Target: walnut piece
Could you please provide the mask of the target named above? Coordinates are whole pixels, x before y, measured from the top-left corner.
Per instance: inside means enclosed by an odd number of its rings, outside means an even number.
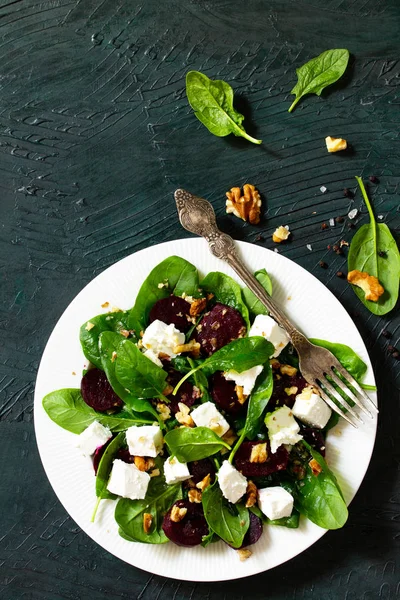
[[[144,513],[143,516],[143,529],[146,534],[150,532],[151,527],[153,520],[153,518],[151,514],[149,513]]]
[[[347,148],[347,142],[345,139],[328,136],[325,139],[326,144],[328,152],[332,153],[335,152],[339,151],[344,150]]]
[[[194,503],[201,503],[202,501],[202,494],[200,490],[194,489],[190,489],[188,493],[188,496],[189,502]]]
[[[272,236],[272,240],[276,243],[280,243],[287,240],[290,234],[289,226],[279,226],[274,232]]]
[[[195,317],[205,310],[207,303],[207,298],[197,298],[199,299],[194,299],[189,312],[190,316]]]
[[[160,415],[161,420],[164,421],[168,420],[171,416],[171,411],[169,407],[166,404],[162,403],[157,403],[156,408],[157,411]]]
[[[187,512],[187,508],[185,507],[180,508],[177,506],[173,506],[171,512],[171,517],[170,515],[171,521],[172,521],[177,523],[181,521],[185,516]]]
[[[183,352],[189,352],[196,358],[198,358],[200,354],[200,347],[201,349],[200,343],[193,339],[187,343],[175,346],[173,350],[175,354],[179,354]]]
[[[243,197],[241,194],[241,189],[238,187],[232,187],[230,191],[226,192],[226,213],[232,213],[237,217],[254,225],[260,223],[261,199],[258,191],[253,184],[245,184],[243,187]]]
[[[140,471],[145,472],[154,467],[155,463],[154,459],[152,458],[147,458],[139,456],[134,456],[134,463],[135,465]]]
[[[211,477],[209,472],[203,479],[203,480],[196,484],[196,488],[197,488],[202,491],[203,491],[209,486],[211,481],[210,482]]]
[[[292,386],[290,387],[284,389],[284,390],[287,395],[290,396],[297,393],[298,391],[298,387],[296,386]]]
[[[192,427],[196,426],[192,418],[189,413],[190,413],[190,408],[183,403],[179,402],[181,403],[178,403],[179,412],[176,413],[175,416],[178,422],[182,425],[188,427]]]
[[[249,558],[252,554],[252,553],[250,550],[246,549],[241,549],[237,550],[237,553],[241,562],[243,562]]]
[[[248,395],[244,394],[243,391],[243,386],[236,385],[235,387],[235,391],[237,395],[238,400],[241,405],[243,405],[246,401],[248,397]]]
[[[249,480],[247,485],[246,494],[246,505],[245,503],[246,508],[248,508],[252,507],[256,504],[258,496],[258,490],[255,484],[250,480]]]
[[[157,469],[153,469],[149,474],[151,478],[154,477],[158,476],[160,475],[160,471],[157,467]]]
[[[365,295],[365,299],[375,302],[378,301],[379,297],[383,294],[385,290],[376,277],[372,275],[370,275],[366,272],[362,272],[357,270],[349,271],[347,278],[348,282],[359,287],[364,291]]]
[[[235,432],[231,427],[222,437],[221,439],[229,445],[232,446],[232,445],[238,438],[238,437]]]
[[[310,467],[314,476],[317,476],[322,472],[322,468],[319,464],[315,459],[311,459],[308,464],[309,464]]]
[[[253,463],[263,463],[267,461],[268,454],[267,451],[267,444],[265,443],[260,443],[253,446],[251,451],[250,462]]]
[[[280,365],[280,371],[282,375],[287,375],[291,377],[296,375],[297,373],[297,368],[287,364],[283,364],[285,365]]]

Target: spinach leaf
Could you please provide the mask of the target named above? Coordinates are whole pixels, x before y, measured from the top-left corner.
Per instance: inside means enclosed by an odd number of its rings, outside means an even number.
[[[201,544],[202,547],[207,547],[209,544],[217,542],[220,539],[211,529],[208,534],[204,536],[203,536]]]
[[[320,339],[310,338],[310,341],[314,344],[325,348],[332,352],[346,370],[347,370],[359,383],[367,371],[367,365],[349,346],[339,343],[335,343]]]
[[[210,395],[208,389],[208,381],[206,375],[202,371],[198,370],[193,372],[193,377],[194,385],[200,390],[201,394],[201,402],[204,403],[210,401]],[[188,362],[193,370],[197,366],[193,359],[188,358]]]
[[[94,522],[101,499],[114,499],[118,497],[106,489],[109,481],[113,461],[118,450],[126,445],[126,437],[125,432],[120,432],[108,445],[99,463],[96,476],[96,481],[95,485],[97,500],[92,516],[91,522]]]
[[[249,514],[248,509],[241,504],[230,504],[223,496],[217,481],[214,484],[206,488],[202,494],[202,501],[205,518],[210,529],[233,548],[238,548],[242,545],[244,537],[249,527]]]
[[[93,421],[98,421],[104,426],[109,427],[111,431],[116,432],[125,430],[131,426],[143,424],[152,424],[154,419],[149,420],[133,413],[129,413],[123,410],[113,414],[109,414],[98,412],[87,405],[83,400],[79,389],[71,389],[67,388],[51,392],[43,398],[43,407],[48,415],[56,424],[69,431],[76,434],[81,434]]]
[[[314,93],[320,96],[324,88],[336,82],[344,73],[347,67],[350,52],[346,49],[332,49],[324,52],[318,56],[312,59],[296,70],[298,78],[298,82],[291,91],[296,97],[288,111],[291,112],[302,97],[310,93]]]
[[[169,509],[173,503],[182,498],[182,491],[180,483],[171,485],[167,485],[163,474],[162,461],[156,460],[156,465],[160,470],[160,475],[150,479],[149,486],[144,500],[133,500],[122,498],[118,501],[115,511],[115,519],[120,528],[119,531],[120,535],[129,541],[156,544],[163,544],[169,541],[162,529],[162,523],[164,515]],[[152,524],[149,533],[145,533],[143,527],[143,517],[144,513],[148,513],[152,515]]]
[[[266,307],[258,300],[254,294],[249,288],[245,287],[242,291],[243,298],[246,305],[252,318],[260,314],[267,315],[268,311]],[[271,297],[272,294],[272,282],[268,274],[265,269],[260,269],[253,274]]]
[[[263,422],[263,416],[268,403],[271,397],[273,389],[273,371],[268,360],[264,365],[264,369],[257,378],[255,386],[248,401],[248,406],[246,420],[244,428],[245,434],[246,437],[251,440],[257,435]]]
[[[199,277],[196,267],[181,257],[176,256],[172,256],[167,258],[155,267],[153,269],[143,283],[136,298],[135,304],[130,313],[128,321],[130,329],[133,329],[138,336],[141,330],[145,330],[148,324],[150,310],[157,301],[172,294],[180,296],[184,293],[190,296],[198,297],[202,295],[199,289]],[[162,283],[167,283],[162,288],[158,285]]]
[[[166,381],[167,373],[160,367],[156,365],[142,353],[136,345],[128,340],[122,340],[117,348],[117,355],[115,359],[115,375],[120,385],[122,386],[132,395],[139,398],[153,398],[160,397],[166,400],[163,396],[163,392],[167,386]]]
[[[206,292],[213,293],[217,301],[236,309],[242,316],[248,330],[250,326],[248,309],[242,298],[242,290],[239,284],[233,279],[231,277],[220,272],[210,272],[200,283],[202,289]]]
[[[196,116],[208,129],[213,134],[219,137],[224,137],[232,133],[236,136],[241,136],[253,143],[261,145],[262,141],[254,138],[247,134],[242,124],[245,117],[233,108],[233,91],[230,85],[221,80],[211,80],[205,75],[197,71],[189,71],[186,76],[186,92],[189,103],[194,111]]]
[[[308,463],[305,465],[306,469],[306,473],[303,480],[296,482],[297,492],[295,496],[295,507],[304,515],[317,525],[325,529],[337,529],[343,527],[348,517],[348,510],[341,491],[335,476],[326,463],[322,456],[316,451],[303,441],[302,443],[306,446],[313,459],[318,463],[322,470],[317,476],[313,474],[312,470]]]
[[[224,448],[230,449],[230,446],[220,438],[217,434],[207,427],[198,427],[192,428],[186,426],[171,430],[166,434],[164,439],[170,454],[176,457],[179,462],[190,462],[212,456]]]
[[[365,294],[361,288],[353,286],[355,293],[370,312],[376,315],[384,315],[391,311],[395,306],[398,298],[400,277],[400,254],[395,240],[386,224],[376,222],[371,205],[361,178],[356,177],[369,213],[370,223],[362,226],[356,233],[351,242],[348,255],[348,271],[356,270],[367,273],[378,278],[385,291],[379,298],[376,303],[365,299]]]
[[[93,317],[83,324],[80,329],[80,340],[83,352],[87,359],[98,368],[103,369],[103,367],[98,345],[99,337],[102,332],[109,331],[119,334],[121,330],[129,330],[128,323],[129,311],[121,311],[117,312],[107,313]],[[118,339],[122,339],[121,334]],[[94,327],[90,328],[92,323]]]

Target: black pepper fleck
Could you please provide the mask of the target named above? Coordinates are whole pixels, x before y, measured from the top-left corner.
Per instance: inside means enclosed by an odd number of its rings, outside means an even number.
[[[351,199],[354,198],[354,192],[348,188],[344,188],[343,192],[344,196]]]
[[[345,274],[343,272],[339,271],[336,273],[337,277],[341,278],[345,278]]]
[[[400,353],[397,351],[396,351],[392,353],[392,357],[398,360],[400,357]]]
[[[387,347],[387,351],[390,353],[392,353],[396,351],[396,348],[394,346],[390,345]]]
[[[355,228],[355,224],[353,223],[349,223],[348,226],[349,229],[353,229]]]
[[[379,252],[378,250],[378,255],[383,258],[386,258],[387,257],[387,253],[384,251],[380,250]]]
[[[339,216],[335,218],[335,221],[338,223],[342,223],[344,222],[344,218],[343,216]]]
[[[320,261],[319,264],[320,267],[325,269],[329,267],[328,266],[326,262],[322,261]]]
[[[379,179],[375,176],[369,176],[369,181],[372,183],[377,184],[379,183]]]
[[[388,330],[383,330],[382,332],[382,336],[389,339],[390,337],[391,339],[392,335]]]
[[[321,228],[323,230],[324,230],[328,229],[328,225],[326,223],[322,223]]]

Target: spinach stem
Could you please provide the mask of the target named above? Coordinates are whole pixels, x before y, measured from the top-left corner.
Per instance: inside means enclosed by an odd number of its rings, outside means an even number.
[[[180,387],[184,382],[185,381],[198,370],[200,369],[202,365],[199,365],[199,366],[195,368],[190,371],[178,382],[173,391],[172,394],[175,395]]]
[[[288,112],[292,112],[294,108],[300,99],[300,97],[297,97],[293,102],[290,107],[289,106]]]
[[[257,139],[252,137],[249,135],[243,130],[242,135],[241,133],[242,137],[243,137],[249,141],[255,144],[259,144],[258,145],[262,144],[262,140]]]
[[[229,457],[228,460],[229,463],[232,464],[233,459],[237,451],[241,445],[246,436],[246,428],[244,428],[239,438],[231,452]]]
[[[355,176],[356,179],[359,186],[366,205],[369,213],[371,224],[373,234],[374,246],[374,250],[375,262],[376,272],[378,272],[377,263],[378,265],[377,256],[377,243],[376,226],[376,222],[370,201],[367,194],[362,178]]]
[[[94,509],[91,519],[91,522],[94,523],[95,521],[95,519],[99,505],[102,498],[100,495],[97,499]]]

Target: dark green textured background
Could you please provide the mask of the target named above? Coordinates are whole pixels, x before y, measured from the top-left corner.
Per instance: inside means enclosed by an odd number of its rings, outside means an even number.
[[[367,222],[359,193],[352,202],[342,195],[343,186],[354,188],[354,175],[377,175],[381,183],[370,188],[376,211],[395,233],[399,231],[400,7],[398,0],[232,0],[228,1],[174,0],[58,0],[43,2],[13,0],[0,5],[0,222],[1,298],[0,393],[0,597],[9,600],[150,600],[285,599],[391,600],[400,597],[399,571],[400,501],[399,468],[399,362],[389,358],[381,332],[386,326],[393,334],[392,343],[399,343],[399,309],[381,320],[368,313],[336,271],[346,269],[345,258],[329,253],[327,245],[352,236],[345,223],[322,232],[321,223],[354,207],[361,209],[357,224]],[[352,315],[370,351],[380,390],[381,411],[376,447],[367,476],[351,506],[349,522],[343,530],[329,533],[303,555],[274,570],[247,580],[212,585],[184,583],[150,575],[115,559],[83,534],[60,506],[41,467],[34,436],[32,406],[36,371],[46,341],[62,311],[87,282],[118,259],[147,246],[187,235],[177,223],[172,193],[180,185],[213,201],[221,227],[236,237],[272,248],[271,233],[277,225],[290,224],[294,238],[279,251],[310,270],[332,290]],[[232,83],[249,132],[265,140],[261,148],[232,137],[219,140],[207,132],[189,110],[184,91],[184,75],[192,68]],[[342,81],[323,93],[323,98],[309,97],[288,114],[296,67],[330,47],[348,47],[352,54],[351,66]],[[263,221],[255,229],[224,213],[224,191],[247,182],[256,184],[263,196]],[[351,151],[335,155],[326,153],[324,136],[344,136],[351,144]],[[327,261],[327,271],[318,266],[319,260]]]

